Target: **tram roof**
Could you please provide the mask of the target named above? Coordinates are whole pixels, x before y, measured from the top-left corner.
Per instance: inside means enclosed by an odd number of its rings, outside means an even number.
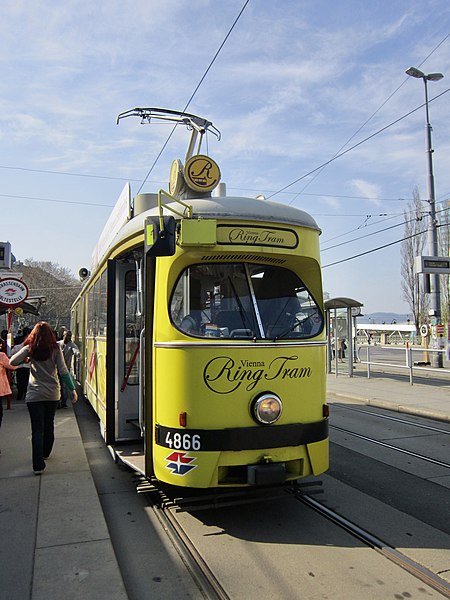
[[[221,220],[230,219],[261,221],[301,226],[322,232],[313,217],[301,209],[271,201],[245,197],[223,196],[225,197],[197,198],[182,200],[187,204],[191,205],[193,210],[192,218],[203,217],[214,218]],[[143,220],[147,217],[159,214],[156,207],[135,216],[124,228],[129,232],[134,229],[139,230],[143,225]],[[168,207],[180,212],[180,204],[167,202]],[[171,214],[168,210],[164,214]]]
[[[182,199],[184,203],[192,206],[192,219],[200,217],[222,220],[259,221],[272,223],[305,227],[321,233],[320,229],[313,217],[303,210],[277,202],[247,197],[224,196],[220,197],[192,198]],[[107,246],[103,247],[101,252],[93,260],[91,267],[94,272],[108,252],[123,240],[142,232],[146,217],[158,216],[157,194],[149,194],[149,197],[153,197],[154,204],[150,204],[150,208],[139,213],[124,224],[110,240]],[[176,202],[165,202],[166,206],[177,212],[173,213],[169,210],[164,209],[164,215],[173,215],[176,219],[180,219],[179,213],[184,210],[183,206]]]

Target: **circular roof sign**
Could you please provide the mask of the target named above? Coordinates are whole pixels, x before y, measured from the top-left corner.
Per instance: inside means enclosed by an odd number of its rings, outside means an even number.
[[[202,155],[193,155],[187,162],[185,166],[184,175],[187,185],[192,189],[196,191],[203,191],[205,192],[213,190],[218,184],[220,180],[220,170],[216,162],[208,156]]]
[[[0,279],[0,304],[12,307],[19,305],[28,297],[28,286],[22,281],[15,278],[6,278],[4,279]]]
[[[172,163],[171,167],[169,183],[169,192],[172,196],[176,196],[180,194],[184,186],[183,167],[182,163],[179,159],[175,159]]]

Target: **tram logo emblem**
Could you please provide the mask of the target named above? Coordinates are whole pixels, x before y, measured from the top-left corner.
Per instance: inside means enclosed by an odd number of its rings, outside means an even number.
[[[202,155],[195,155],[187,161],[185,166],[184,175],[187,185],[192,189],[196,191],[211,191],[217,186],[220,180],[220,170],[216,162],[208,156]]]
[[[197,459],[193,457],[188,456],[187,452],[175,451],[168,455],[165,460],[170,461],[165,466],[168,470],[172,471],[172,474],[184,476],[189,472],[197,467],[197,465],[190,464]]]

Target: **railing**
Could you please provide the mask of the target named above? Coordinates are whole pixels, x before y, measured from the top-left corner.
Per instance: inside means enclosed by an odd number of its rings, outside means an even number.
[[[408,371],[410,384],[413,385],[413,381],[414,371],[419,372],[427,372],[440,375],[444,378],[450,377],[450,368],[435,368],[430,365],[428,354],[443,354],[444,364],[446,362],[446,351],[443,349],[435,349],[419,347],[412,347],[407,342],[405,346],[383,346],[379,345],[373,346],[369,344],[358,346],[358,348],[356,360],[361,364],[367,365],[367,377],[370,378],[372,366],[377,366],[403,370]],[[420,353],[423,359],[414,361],[413,357]],[[380,355],[387,356],[389,360],[381,360]],[[366,360],[362,360],[364,351]]]

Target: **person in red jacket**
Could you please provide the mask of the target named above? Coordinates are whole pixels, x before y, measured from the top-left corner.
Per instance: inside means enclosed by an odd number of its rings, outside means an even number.
[[[0,427],[1,427],[3,416],[3,397],[6,397],[12,394],[8,376],[6,370],[15,370],[18,368],[11,365],[7,356],[5,352],[0,352]]]

